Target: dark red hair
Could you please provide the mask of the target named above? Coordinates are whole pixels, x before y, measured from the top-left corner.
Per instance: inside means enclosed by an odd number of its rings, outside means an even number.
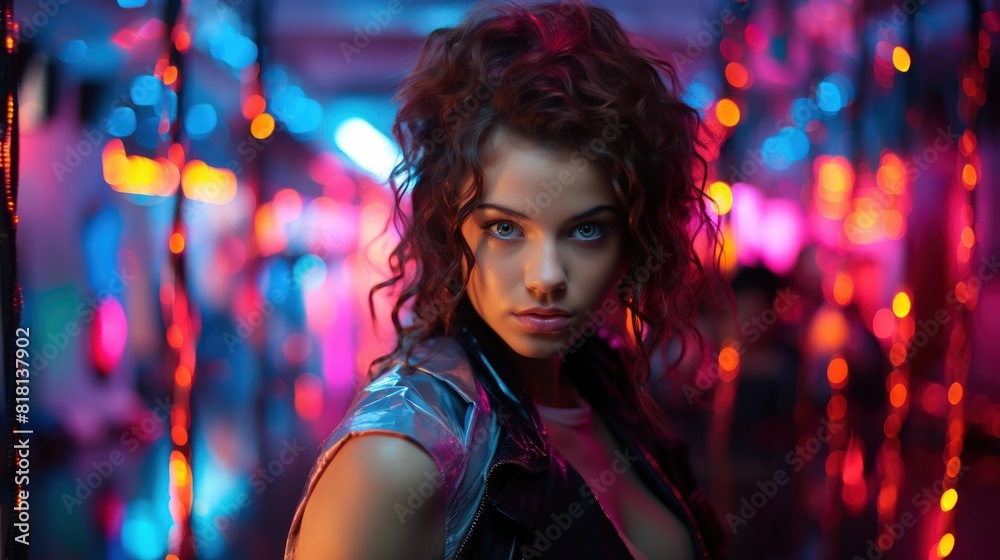
[[[704,190],[707,167],[698,138],[701,121],[697,111],[682,101],[675,70],[657,50],[631,38],[609,10],[575,1],[522,5],[476,6],[457,27],[436,29],[427,37],[415,69],[401,81],[395,100],[401,104],[391,132],[404,155],[389,181],[395,196],[393,216],[402,237],[389,259],[393,276],[370,289],[368,306],[375,321],[374,293],[400,284],[391,317],[397,334],[396,349],[372,362],[369,375],[404,349],[408,355],[417,342],[452,330],[456,310],[468,280],[463,273],[463,258],[471,271],[475,258],[460,229],[482,199],[484,168],[504,131],[548,147],[576,149],[596,145],[596,161],[609,173],[616,195],[627,216],[627,283],[618,290],[622,304],[631,311],[632,331],[640,334],[625,359],[631,374],[619,397],[659,431],[665,424],[662,410],[646,390],[654,350],[672,337],[703,339],[694,324],[696,305],[707,278],[693,241],[703,227],[713,253],[720,233],[706,211]],[[603,142],[609,121],[624,124],[612,140]],[[403,325],[399,312],[412,299],[412,324]]]

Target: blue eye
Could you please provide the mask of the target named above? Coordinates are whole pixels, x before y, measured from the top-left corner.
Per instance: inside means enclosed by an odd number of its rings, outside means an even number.
[[[597,240],[602,238],[605,236],[609,229],[606,225],[594,222],[587,222],[576,227],[574,231],[578,232],[583,235],[581,238],[585,240]]]
[[[579,225],[573,229],[574,237],[583,241],[594,242],[602,240],[612,228],[605,224],[597,222],[586,222]],[[488,232],[492,238],[502,241],[512,241],[520,237],[518,227],[513,222],[507,221],[495,221],[484,225],[482,229]]]
[[[515,227],[511,222],[499,221],[485,225],[483,229],[489,232],[494,237],[502,240],[513,239],[512,235],[517,231]],[[494,226],[501,226],[498,228],[494,229]]]

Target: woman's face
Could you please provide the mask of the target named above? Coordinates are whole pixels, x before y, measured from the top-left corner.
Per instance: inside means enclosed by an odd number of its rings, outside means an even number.
[[[489,326],[518,354],[531,358],[553,357],[580,333],[584,321],[603,326],[601,309],[610,310],[611,291],[622,270],[624,225],[609,177],[597,163],[570,151],[551,152],[530,141],[507,138],[491,163],[484,167],[485,186],[481,205],[461,227],[465,239],[474,253],[476,262],[469,278],[467,292],[472,305]],[[562,317],[546,317],[524,312],[538,306],[566,312]]]

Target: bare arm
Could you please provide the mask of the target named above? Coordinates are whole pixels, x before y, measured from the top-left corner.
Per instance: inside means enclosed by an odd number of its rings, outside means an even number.
[[[305,506],[298,539],[296,559],[305,560],[441,560],[444,552],[444,491],[439,487],[420,507],[412,508],[423,484],[426,495],[428,475],[437,477],[438,469],[432,458],[420,447],[408,439],[382,434],[363,434],[346,441],[322,473]]]

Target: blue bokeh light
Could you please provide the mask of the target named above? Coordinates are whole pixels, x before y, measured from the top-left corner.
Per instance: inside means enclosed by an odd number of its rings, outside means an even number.
[[[107,247],[113,247],[120,243],[123,229],[123,220],[117,209],[112,206],[105,206],[84,223],[80,235],[82,251],[87,262],[93,265],[86,268],[87,277],[90,287],[100,288],[112,285],[115,280],[113,273],[118,270],[116,251],[108,251]]]
[[[120,138],[128,136],[134,133],[136,129],[137,121],[135,111],[130,107],[123,106],[113,109],[109,118],[107,126],[107,132],[113,136]]]
[[[823,81],[818,85],[816,93],[816,101],[819,108],[822,112],[831,114],[837,112],[845,105],[840,91],[832,82]]]
[[[121,527],[121,541],[123,549],[133,558],[141,560],[153,560],[166,554],[166,535],[157,522],[157,515],[152,505],[148,500],[137,499],[128,504]]]
[[[256,61],[258,53],[257,45],[250,39],[237,31],[229,25],[225,25],[209,38],[210,43],[209,50],[212,56],[224,62],[235,69],[241,69]]]
[[[290,133],[300,135],[308,134],[314,132],[318,127],[322,120],[323,115],[321,106],[317,101],[307,98],[302,98],[297,105],[295,112],[286,119],[287,129]]]
[[[788,168],[795,162],[805,158],[808,154],[810,147],[809,139],[802,130],[794,127],[785,127],[774,136],[765,139],[761,152],[762,158],[767,166],[776,170],[783,170]]]
[[[712,91],[707,85],[700,82],[694,82],[689,85],[683,96],[683,101],[689,105],[697,109],[702,110],[714,101],[714,95]]]
[[[275,116],[284,121],[297,110],[296,106],[304,97],[304,93],[302,89],[296,86],[290,85],[278,91],[272,98],[269,104],[269,108],[273,112]]]
[[[854,89],[849,79],[842,74],[836,72],[827,76],[817,85],[815,95],[816,99],[816,103],[824,116],[830,116],[835,114],[848,105],[854,99]]]
[[[130,93],[132,100],[136,105],[147,106],[154,106],[158,104],[164,88],[162,82],[156,77],[152,75],[142,75],[134,79],[131,86]]]
[[[326,277],[327,271],[326,263],[318,256],[311,254],[307,254],[300,257],[295,263],[293,269],[293,277],[296,283],[305,288],[310,290],[315,289],[322,285]]]
[[[190,107],[187,113],[185,123],[185,127],[189,135],[194,139],[200,139],[208,136],[214,130],[218,123],[218,118],[216,110],[212,105],[205,103],[201,103]]]
[[[60,52],[59,59],[68,63],[76,63],[81,61],[86,57],[88,50],[87,44],[83,41],[78,39],[74,39],[66,43]]]
[[[817,106],[814,101],[806,98],[798,98],[792,102],[790,109],[790,114],[796,125],[804,127],[809,120],[816,119],[820,116]]]
[[[307,134],[316,130],[322,121],[323,111],[321,105],[316,101],[305,96],[303,90],[297,86],[289,85],[280,90],[274,95],[269,104],[271,110],[277,118],[285,124],[289,132],[295,134]]]
[[[163,94],[163,102],[153,105],[154,113],[157,117],[162,117],[166,109],[168,117],[168,121],[172,121],[176,120],[178,99],[176,93],[173,91],[168,89],[164,89]]]
[[[287,72],[279,66],[270,66],[265,68],[261,77],[264,96],[269,99],[274,97],[277,93],[286,88],[289,82],[289,78]]]
[[[810,143],[806,134],[800,129],[792,127],[787,127],[779,132],[779,136],[783,136],[790,146],[792,159],[794,161],[799,161],[803,159],[808,155],[810,148]]]

